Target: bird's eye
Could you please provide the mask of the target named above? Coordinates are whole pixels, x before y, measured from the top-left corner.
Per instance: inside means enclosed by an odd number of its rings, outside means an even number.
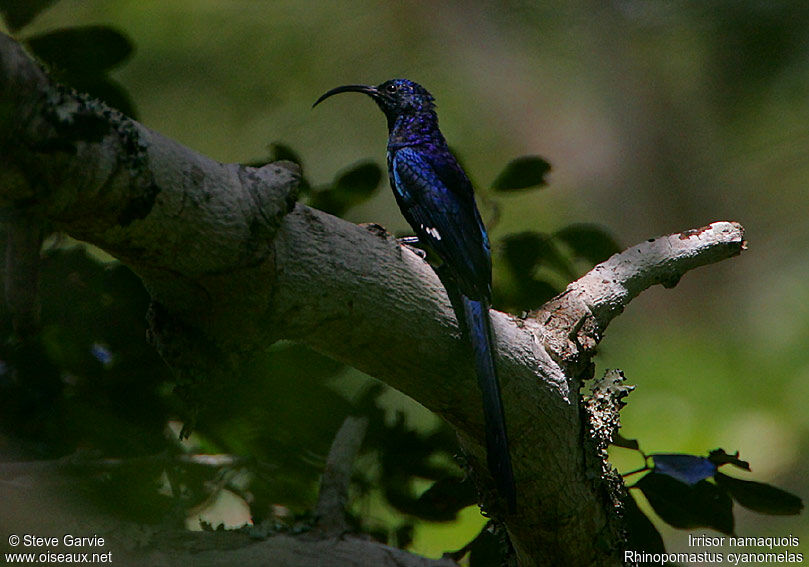
[[[391,94],[393,94],[397,92],[397,85],[393,84],[390,84],[386,86],[386,91]]]

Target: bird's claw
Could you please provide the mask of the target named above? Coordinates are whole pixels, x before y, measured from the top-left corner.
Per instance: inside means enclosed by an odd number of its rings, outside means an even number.
[[[423,260],[426,260],[427,255],[426,251],[422,249],[417,247],[419,240],[417,236],[398,237],[397,241],[401,246],[405,246],[413,252]]]

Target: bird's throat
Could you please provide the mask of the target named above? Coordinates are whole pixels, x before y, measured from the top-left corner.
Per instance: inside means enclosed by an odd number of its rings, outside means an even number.
[[[434,111],[425,111],[411,114],[402,114],[388,119],[389,135],[389,148],[426,144],[441,145],[446,143],[438,127],[438,120]]]

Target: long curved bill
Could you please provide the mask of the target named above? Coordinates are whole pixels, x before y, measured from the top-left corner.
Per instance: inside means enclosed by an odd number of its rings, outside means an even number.
[[[341,93],[348,92],[358,92],[363,93],[375,98],[379,93],[376,87],[364,85],[343,85],[330,90],[322,95],[313,105],[314,107],[330,96]]]

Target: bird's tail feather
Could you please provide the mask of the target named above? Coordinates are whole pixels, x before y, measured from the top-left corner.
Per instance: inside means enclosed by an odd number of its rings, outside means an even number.
[[[516,492],[507,436],[504,412],[494,358],[492,332],[488,306],[485,302],[471,299],[461,295],[466,329],[473,350],[475,367],[483,402],[488,466],[494,478],[499,494],[506,499],[510,511],[514,511],[516,504]]]

